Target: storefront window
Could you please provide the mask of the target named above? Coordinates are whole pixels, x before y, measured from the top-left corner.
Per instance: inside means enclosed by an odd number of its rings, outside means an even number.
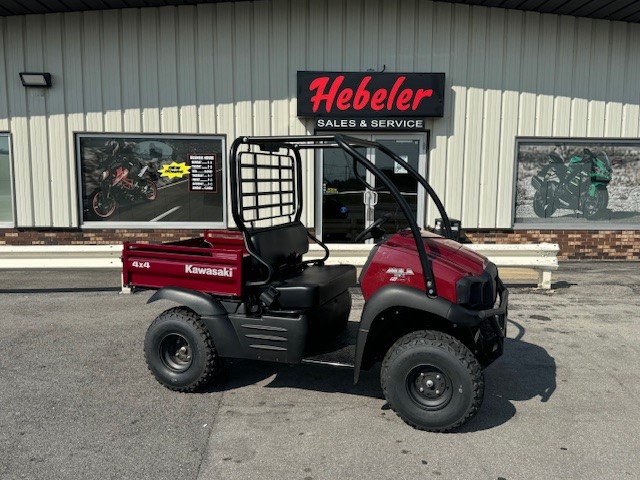
[[[616,140],[522,139],[517,141],[517,175],[515,217],[515,225],[540,228],[640,228],[640,141]]]
[[[9,134],[0,134],[0,226],[14,226],[13,204],[12,185],[12,175]]]
[[[77,149],[83,224],[89,227],[125,226],[130,227],[164,228],[171,227],[181,228],[222,227],[225,222],[224,167],[225,137],[217,136],[146,135],[134,136],[100,135],[78,134],[77,139]]]

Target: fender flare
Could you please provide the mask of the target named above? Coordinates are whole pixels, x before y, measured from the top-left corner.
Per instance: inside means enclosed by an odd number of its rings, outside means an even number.
[[[188,307],[195,311],[199,316],[227,315],[227,311],[221,303],[212,296],[199,291],[178,287],[165,287],[158,290],[148,299],[147,303],[151,303],[163,299],[169,300]]]
[[[400,306],[409,308],[437,316],[453,324],[463,326],[474,326],[482,321],[477,312],[469,310],[441,297],[429,297],[425,292],[412,287],[394,284],[390,284],[379,289],[367,300],[363,309],[357,336],[354,369],[354,383],[357,383],[361,369],[366,345],[369,333],[375,320],[381,313],[390,308]]]
[[[201,318],[211,335],[218,354],[222,357],[244,358],[244,352],[227,311],[220,301],[212,296],[202,292],[179,287],[164,287],[155,292],[146,303],[151,303],[163,299],[169,300],[189,308],[196,312]]]

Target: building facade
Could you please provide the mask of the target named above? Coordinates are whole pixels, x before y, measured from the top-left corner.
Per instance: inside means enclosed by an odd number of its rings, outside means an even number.
[[[309,1],[266,0],[256,1],[5,16],[0,23],[0,244],[36,244],[113,243],[125,240],[162,241],[190,237],[205,228],[233,228],[228,199],[226,163],[230,143],[239,135],[307,135],[329,131],[379,140],[411,161],[427,178],[472,241],[507,243],[547,241],[561,243],[561,258],[640,259],[640,49],[640,25],[635,23],[432,1],[333,0]],[[431,116],[393,111],[378,115],[379,122],[349,123],[363,118],[346,100],[342,112],[308,116],[299,101],[304,73],[330,77],[389,78],[389,95],[399,77],[408,83],[415,75],[438,74],[443,78],[441,112]],[[332,152],[319,152],[307,161],[304,223],[329,242],[350,242],[356,231],[394,207],[354,185],[349,164]],[[436,214],[417,187],[405,181],[401,169],[389,173],[405,193],[423,226],[434,225]],[[19,73],[50,73],[51,87],[24,86]],[[112,202],[102,191],[107,180],[116,198]]]

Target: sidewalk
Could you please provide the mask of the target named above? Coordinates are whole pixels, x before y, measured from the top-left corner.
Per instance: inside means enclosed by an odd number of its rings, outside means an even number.
[[[41,270],[28,270],[6,270],[0,271],[0,292],[7,292],[27,290],[32,291],[81,291],[104,290],[121,290],[121,271],[117,269],[61,269]],[[552,274],[552,284],[562,285],[575,275],[594,275],[594,281],[615,282],[615,276],[603,272],[608,271],[632,274],[640,270],[640,262],[609,262],[605,261],[579,262],[560,262],[560,268]],[[536,285],[537,279],[537,273],[533,270],[514,268],[500,268],[500,276],[508,287],[532,287]]]

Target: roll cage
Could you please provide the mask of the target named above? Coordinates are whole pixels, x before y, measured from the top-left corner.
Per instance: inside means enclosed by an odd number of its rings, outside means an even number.
[[[262,259],[251,245],[250,237],[253,231],[279,223],[299,223],[303,205],[301,150],[335,148],[341,149],[352,158],[354,174],[365,187],[373,189],[357,171],[357,164],[362,165],[382,184],[374,190],[386,190],[391,194],[404,214],[414,239],[421,264],[428,295],[434,298],[437,294],[430,258],[427,254],[420,230],[409,205],[399,190],[384,172],[358,151],[357,147],[370,147],[382,152],[405,169],[426,191],[435,204],[442,219],[445,237],[453,238],[449,219],[440,199],[427,181],[405,160],[388,148],[378,142],[360,139],[344,135],[239,137],[232,143],[230,157],[230,175],[232,215],[245,240],[248,252],[268,270],[268,278],[264,281],[253,284],[266,285],[274,273],[270,265]],[[324,261],[330,253],[326,246],[307,231],[310,238],[323,247],[325,254]]]

